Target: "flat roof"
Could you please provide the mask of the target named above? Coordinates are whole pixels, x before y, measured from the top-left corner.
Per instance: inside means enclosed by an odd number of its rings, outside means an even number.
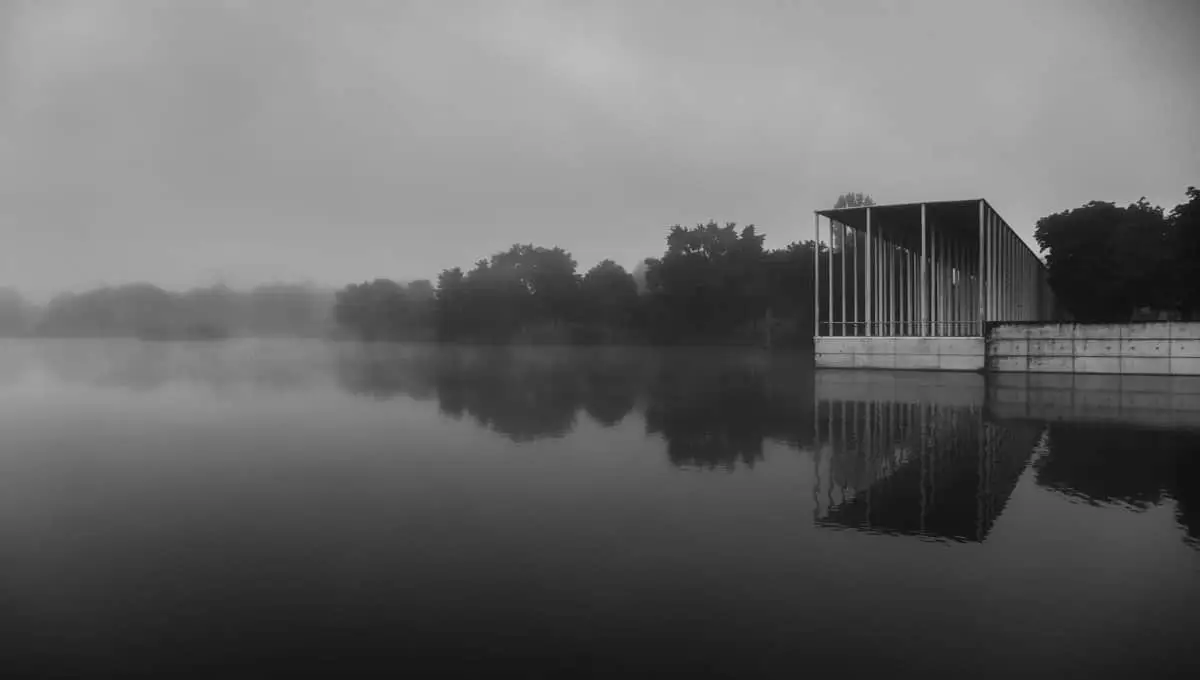
[[[925,205],[927,222],[936,224],[938,228],[977,234],[979,222],[979,206],[981,202],[998,217],[1002,226],[1015,236],[1035,258],[1040,259],[1035,251],[1007,223],[987,200],[982,198],[902,203],[819,210],[813,212],[818,215],[846,225],[856,230],[865,231],[867,208],[871,210],[872,226],[891,231],[898,229],[903,231],[920,225],[921,205]]]

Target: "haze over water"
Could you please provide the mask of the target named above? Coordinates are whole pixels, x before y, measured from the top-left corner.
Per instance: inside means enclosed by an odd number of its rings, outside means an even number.
[[[260,677],[263,671],[321,671],[347,676],[369,669],[484,672],[529,677],[612,677],[672,673],[690,677],[793,677],[820,669],[986,677],[1100,677],[1200,670],[1191,648],[1200,622],[1200,499],[1196,487],[1200,434],[1188,429],[1006,418],[980,376],[812,373],[808,357],[702,350],[491,349],[282,341],[167,343],[128,341],[2,341],[0,353],[0,543],[4,548],[1,662],[18,675]]]

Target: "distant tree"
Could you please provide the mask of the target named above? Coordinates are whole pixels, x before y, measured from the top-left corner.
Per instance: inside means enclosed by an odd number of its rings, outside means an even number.
[[[405,291],[408,296],[415,301],[430,301],[434,300],[436,296],[436,292],[432,283],[427,279],[421,279],[410,282],[405,288]]]
[[[52,299],[38,324],[37,333],[46,335],[67,336],[119,337],[123,336],[168,337],[179,323],[177,299],[166,291],[150,284],[137,283],[120,286],[100,288],[77,294],[63,294]]]
[[[32,321],[33,312],[32,308],[18,291],[12,288],[0,288],[0,337],[22,336],[27,332]]]
[[[370,282],[348,285],[336,294],[334,314],[339,325],[366,341],[385,340],[409,340],[430,338],[433,334],[434,299],[428,282],[416,282],[406,286],[387,279],[377,279]]]
[[[604,260],[589,270],[583,277],[580,285],[581,313],[588,322],[615,331],[628,329],[633,322],[638,302],[638,288],[634,277],[622,267],[611,260]]]
[[[563,249],[517,244],[507,250],[478,261],[472,269],[464,273],[459,269],[446,270],[440,275],[436,293],[439,335],[444,339],[507,342],[521,332],[530,333],[546,326],[557,326],[576,318],[579,299],[579,278],[576,274],[576,261]]]
[[[851,208],[857,207],[872,206],[876,204],[870,195],[860,193],[851,192],[840,195],[835,202],[834,209]]]
[[[465,335],[468,319],[467,313],[469,297],[466,288],[465,275],[460,267],[445,270],[438,276],[435,294],[436,325],[438,337],[444,339],[453,339]]]

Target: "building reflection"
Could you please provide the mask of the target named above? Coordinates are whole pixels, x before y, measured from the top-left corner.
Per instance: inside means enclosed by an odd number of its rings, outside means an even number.
[[[878,372],[818,372],[816,388],[814,466],[814,516],[818,525],[879,533],[920,536],[964,542],[983,542],[1004,508],[1030,458],[1040,431],[1036,426],[987,422],[984,417],[982,376],[971,374],[902,374]]]

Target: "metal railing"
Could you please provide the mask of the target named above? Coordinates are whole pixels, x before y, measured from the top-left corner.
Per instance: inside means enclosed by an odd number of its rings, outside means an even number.
[[[984,335],[985,323],[977,320],[943,321],[930,322],[896,321],[871,322],[857,321],[820,321],[818,336],[822,337],[980,337]]]

